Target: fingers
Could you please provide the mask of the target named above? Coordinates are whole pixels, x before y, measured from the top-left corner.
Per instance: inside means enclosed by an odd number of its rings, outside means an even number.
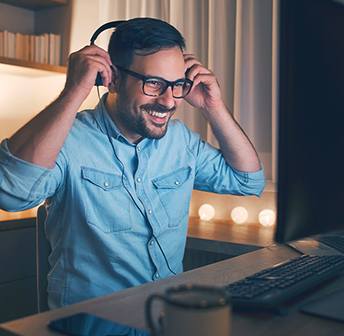
[[[194,82],[194,86],[195,88],[198,84],[202,83],[206,85],[210,85],[216,83],[217,85],[217,80],[215,76],[212,71],[205,67],[202,63],[198,61],[194,55],[190,54],[185,54],[184,57],[186,72],[186,77],[193,81]]]
[[[112,74],[112,62],[109,54],[103,49],[95,45],[91,45],[86,47],[81,50],[81,54],[85,54],[91,61],[98,62],[93,65],[97,66],[98,72],[101,76],[103,81],[103,85],[106,86],[111,82]]]
[[[188,103],[195,107],[201,108],[206,110],[215,106],[218,106],[221,102],[221,91],[214,73],[197,60],[195,56],[191,54],[185,54],[184,57],[186,73],[186,77],[194,82],[190,93],[184,98]]]
[[[98,55],[102,57],[106,60],[109,65],[112,65],[112,62],[109,53],[103,49],[94,44],[93,45],[87,46],[86,46],[79,51],[80,54],[87,54],[94,55]]]
[[[104,86],[108,86],[112,79],[112,72],[111,68],[112,64],[109,54],[104,50],[95,45],[90,45],[92,46],[87,46],[80,50],[70,55],[68,69],[68,79],[73,82],[77,83],[80,85],[92,88],[94,84],[95,79],[98,73],[102,76],[102,83]]]

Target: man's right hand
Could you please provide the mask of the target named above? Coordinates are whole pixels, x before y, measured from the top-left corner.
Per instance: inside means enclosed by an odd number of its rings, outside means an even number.
[[[112,72],[111,68],[112,64],[109,54],[103,49],[95,45],[90,46],[87,46],[78,51],[71,54],[69,58],[66,84],[64,91],[66,91],[80,94],[81,99],[86,99],[93,87],[98,73],[102,76],[102,84],[106,87],[108,87],[112,78]]]

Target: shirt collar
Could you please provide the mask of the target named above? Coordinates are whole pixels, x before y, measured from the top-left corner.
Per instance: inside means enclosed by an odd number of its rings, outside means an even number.
[[[122,142],[125,142],[131,145],[134,145],[126,139],[121,133],[111,118],[109,114],[106,109],[105,104],[108,94],[109,93],[105,93],[97,105],[95,109],[95,118],[103,133],[107,134],[111,137]]]

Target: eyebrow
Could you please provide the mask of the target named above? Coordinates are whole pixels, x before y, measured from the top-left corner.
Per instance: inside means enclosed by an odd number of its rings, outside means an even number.
[[[182,81],[186,80],[185,76],[184,78],[180,78],[176,80],[172,81],[170,81],[164,78],[157,76],[152,75],[143,76],[146,78],[152,78],[156,79],[163,80],[170,83],[181,81]]]

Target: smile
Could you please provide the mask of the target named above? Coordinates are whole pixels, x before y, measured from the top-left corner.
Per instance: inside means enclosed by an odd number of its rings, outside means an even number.
[[[167,114],[167,113],[158,112],[154,111],[147,111],[148,113],[149,114],[154,117],[163,118],[165,118]]]

